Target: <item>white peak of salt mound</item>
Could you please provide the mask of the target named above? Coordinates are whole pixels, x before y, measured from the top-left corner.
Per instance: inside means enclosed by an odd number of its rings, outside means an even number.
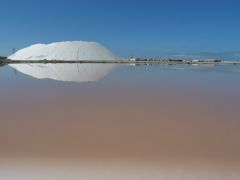
[[[66,42],[59,42],[48,44],[36,44],[20,50],[18,51],[14,54],[8,57],[8,59],[13,60],[63,60],[67,61],[74,60],[90,60],[88,61],[95,60],[119,60],[120,58],[98,43],[94,42],[76,41],[68,41]]]

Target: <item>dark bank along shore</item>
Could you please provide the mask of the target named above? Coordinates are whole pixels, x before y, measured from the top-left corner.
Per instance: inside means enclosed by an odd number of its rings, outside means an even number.
[[[174,64],[200,64],[219,65],[223,65],[227,64],[238,65],[240,64],[240,61],[232,61],[214,60],[209,60],[205,59],[201,60],[185,60],[165,59],[160,59],[158,60],[148,59],[130,60],[129,59],[125,60],[110,61],[106,60],[79,60],[81,61],[73,60],[68,61],[62,60],[10,60],[5,57],[0,56],[0,65],[2,66],[8,64],[13,64],[32,63],[30,64],[37,63],[42,63],[46,64],[51,63],[110,63],[129,64]]]
[[[7,58],[8,57],[0,56],[0,60],[6,60]]]
[[[0,66],[3,66],[7,63],[5,62],[7,59],[7,57],[0,56]]]

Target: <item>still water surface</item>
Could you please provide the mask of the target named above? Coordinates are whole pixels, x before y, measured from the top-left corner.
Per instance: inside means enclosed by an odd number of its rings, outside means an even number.
[[[239,79],[240,73],[240,66],[190,66],[186,65],[170,66],[157,65],[153,66],[134,66],[107,64],[24,64],[0,67],[0,178],[11,179],[123,179],[240,179],[240,83]]]

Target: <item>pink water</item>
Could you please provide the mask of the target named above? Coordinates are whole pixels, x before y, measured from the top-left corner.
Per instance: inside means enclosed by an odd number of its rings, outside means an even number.
[[[0,96],[0,177],[7,179],[43,179],[46,175],[50,179],[198,179],[240,179],[240,92],[239,72],[227,72],[213,68],[205,69],[171,69],[163,67],[136,67],[132,68],[123,66],[99,81],[90,83],[67,83],[49,80],[38,80],[22,74],[15,76],[9,67],[5,67],[0,74],[1,91]]]

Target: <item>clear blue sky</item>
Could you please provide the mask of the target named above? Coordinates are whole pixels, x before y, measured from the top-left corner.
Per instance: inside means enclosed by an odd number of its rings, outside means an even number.
[[[167,53],[183,53],[206,52],[240,52],[240,0],[0,0],[0,54],[8,55],[13,47],[19,49],[32,44],[39,43],[47,43],[56,41],[73,40],[79,40],[96,41],[101,43],[113,51],[123,56],[127,56],[133,54],[139,56],[155,56]]]

